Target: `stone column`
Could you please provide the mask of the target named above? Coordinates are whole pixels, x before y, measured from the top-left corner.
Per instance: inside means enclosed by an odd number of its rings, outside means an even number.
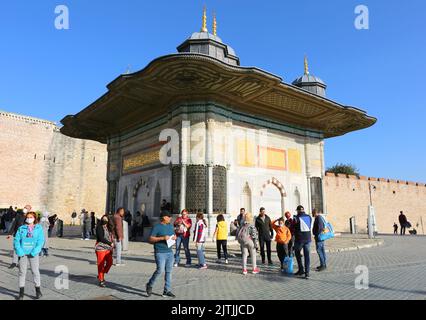
[[[324,141],[321,141],[320,143],[320,147],[321,165],[322,170],[321,175],[321,182],[322,192],[323,212],[324,214],[328,214],[326,199],[325,188],[325,170],[324,151]]]
[[[308,149],[309,149],[308,145],[310,142],[309,138],[306,135],[305,140],[304,146],[305,160],[305,166],[307,182],[307,193],[308,197],[307,206],[305,206],[305,211],[307,211],[310,215],[312,205],[311,202],[312,201],[311,196],[311,186],[310,179],[311,175],[310,168],[309,154]]]
[[[214,161],[213,157],[214,145],[213,147],[214,139],[214,119],[208,119],[206,129],[206,154],[207,176],[207,202],[206,209],[208,224],[208,237],[210,238],[214,231],[212,231],[213,213],[213,161]]]
[[[190,121],[182,120],[181,139],[181,173],[180,196],[180,211],[186,208],[186,172],[189,156],[190,150],[189,146],[190,132]]]

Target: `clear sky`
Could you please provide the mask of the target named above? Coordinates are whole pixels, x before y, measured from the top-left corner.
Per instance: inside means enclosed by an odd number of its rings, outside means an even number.
[[[425,101],[426,83],[426,1],[374,0],[314,0],[296,1],[274,0],[253,1],[249,0],[183,0],[179,1],[101,0],[34,0],[0,1],[0,109],[59,122],[65,115],[77,113],[105,92],[107,84],[130,66],[132,72],[141,69],[158,56],[176,52],[176,47],[194,32],[200,30],[202,6],[206,4],[209,17],[208,24],[211,31],[212,10],[216,10],[218,22],[218,35],[236,50],[243,66],[256,66],[278,75],[289,83],[303,73],[303,56],[308,55],[311,73],[320,77],[328,84],[327,96],[341,103],[359,107],[379,119],[375,127],[327,140],[325,155],[327,165],[343,162],[355,164],[363,175],[426,182],[426,148],[425,135],[426,105]],[[55,7],[61,4],[68,5],[70,30],[55,29]],[[355,7],[362,4],[369,8],[369,30],[355,29]]]

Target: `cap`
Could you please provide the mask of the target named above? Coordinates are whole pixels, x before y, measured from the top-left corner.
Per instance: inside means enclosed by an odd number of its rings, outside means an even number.
[[[297,206],[297,209],[295,210],[299,211],[303,211],[304,209],[305,208],[301,205]]]

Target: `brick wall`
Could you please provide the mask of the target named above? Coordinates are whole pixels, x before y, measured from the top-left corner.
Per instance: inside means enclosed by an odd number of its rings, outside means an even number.
[[[426,184],[406,181],[360,176],[359,178],[342,174],[337,175],[330,173],[326,173],[324,184],[329,218],[337,231],[346,232],[350,231],[349,222],[349,218],[355,215],[357,227],[359,232],[366,232],[368,207],[370,203],[369,188],[369,183],[377,188],[372,188],[372,202],[375,209],[377,224],[379,233],[392,233],[394,221],[398,224],[398,214],[402,210],[418,233],[422,233],[421,219],[426,232]],[[418,222],[420,227],[415,227]]]

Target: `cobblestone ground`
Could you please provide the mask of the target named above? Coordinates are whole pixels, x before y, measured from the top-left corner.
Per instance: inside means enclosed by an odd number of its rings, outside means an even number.
[[[426,236],[380,236],[384,241],[384,245],[366,249],[328,254],[328,270],[320,273],[311,269],[311,278],[307,280],[300,278],[282,276],[277,267],[261,267],[261,273],[257,275],[249,274],[245,276],[241,274],[240,258],[231,258],[229,265],[217,264],[214,249],[210,247],[206,253],[209,267],[206,271],[193,268],[178,267],[173,269],[173,290],[178,299],[187,300],[201,299],[206,300],[234,299],[238,300],[277,299],[293,300],[300,299],[426,299]],[[154,294],[149,298],[145,297],[145,285],[155,268],[152,250],[136,256],[124,256],[126,266],[113,268],[107,276],[107,288],[97,287],[95,254],[66,249],[52,249],[50,257],[41,259],[41,266],[43,299],[123,299],[136,300],[161,299],[163,281],[158,281],[154,288]],[[0,300],[13,300],[17,294],[17,269],[11,270],[7,268],[11,262],[10,251],[11,241],[2,236],[0,240]],[[369,276],[369,289],[355,289],[355,280],[359,275],[355,273],[355,268],[360,265],[367,265]],[[58,266],[66,266],[69,271],[69,289],[56,289],[55,283],[61,283],[55,270]],[[27,273],[26,299],[31,299],[34,295],[34,289],[31,278],[31,271]],[[311,252],[311,268],[318,266],[318,258],[316,252]]]

